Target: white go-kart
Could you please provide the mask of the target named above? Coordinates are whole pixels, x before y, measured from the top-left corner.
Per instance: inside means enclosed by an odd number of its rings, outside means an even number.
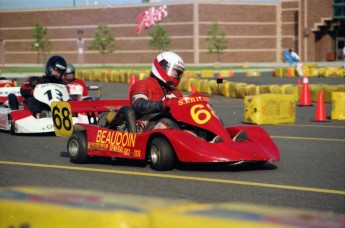
[[[24,105],[18,110],[12,110],[8,107],[0,106],[0,130],[9,131],[13,134],[35,134],[39,133],[43,134],[54,133],[54,125],[53,120],[54,112],[48,111],[44,117],[39,115],[35,115]],[[57,101],[66,101],[70,100],[70,94],[67,89],[66,85],[50,83],[45,84],[40,84],[35,87],[34,92],[34,97],[41,102],[51,106],[52,102]],[[73,116],[73,123],[83,123],[92,124],[97,123],[97,113],[93,112],[89,112],[87,113],[79,113]],[[74,91],[73,93],[78,96],[82,94],[82,90]]]

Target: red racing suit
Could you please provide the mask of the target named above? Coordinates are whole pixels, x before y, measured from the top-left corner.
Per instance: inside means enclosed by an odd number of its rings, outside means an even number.
[[[82,86],[83,88],[83,92],[82,96],[88,96],[88,89],[86,84],[83,80],[75,78],[74,79],[70,81],[68,80],[66,80],[68,86],[68,84],[78,84]]]
[[[167,107],[165,104],[168,99],[175,98],[183,97],[182,93],[178,90],[169,88],[165,86],[157,79],[153,76],[151,76],[146,79],[137,81],[132,87],[130,91],[130,95],[131,103],[133,109],[136,114],[137,118],[139,118],[145,115],[163,112]]]

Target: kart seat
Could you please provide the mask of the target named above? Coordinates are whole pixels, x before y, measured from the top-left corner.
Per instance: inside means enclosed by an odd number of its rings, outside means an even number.
[[[109,126],[110,129],[116,130],[119,125],[125,124],[126,127],[128,132],[135,133],[137,132],[136,127],[136,116],[134,110],[129,106],[122,106],[116,114]]]

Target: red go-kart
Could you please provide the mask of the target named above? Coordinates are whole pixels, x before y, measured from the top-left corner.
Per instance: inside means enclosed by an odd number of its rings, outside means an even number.
[[[61,102],[59,110],[65,110],[57,122],[64,135],[70,135],[67,146],[71,161],[75,163],[86,163],[91,158],[103,157],[132,159],[147,161],[154,170],[172,170],[176,162],[187,163],[227,163],[232,164],[278,162],[280,158],[279,150],[265,130],[259,126],[251,125],[242,125],[225,127],[209,103],[209,97],[202,95],[193,95],[178,99],[171,105],[169,117],[177,126],[169,129],[162,129],[142,130],[140,121],[133,119],[124,119],[117,128],[111,129],[97,125],[93,125],[78,123],[72,128],[68,119],[83,105],[79,101],[78,108],[73,108],[73,102]],[[248,136],[246,140],[237,142],[232,139],[241,131],[245,131]],[[124,106],[125,109],[130,110],[130,106]],[[121,115],[120,110],[116,115]]]

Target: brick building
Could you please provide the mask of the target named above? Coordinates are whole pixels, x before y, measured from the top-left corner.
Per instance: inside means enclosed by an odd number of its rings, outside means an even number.
[[[338,59],[337,41],[345,37],[344,21],[332,19],[332,0],[283,0],[272,3],[248,3],[236,1],[201,1],[166,3],[168,16],[158,23],[166,29],[171,39],[170,49],[182,55],[186,63],[193,64],[203,64],[217,62],[217,54],[208,54],[206,36],[212,22],[218,22],[228,41],[227,48],[221,56],[221,63],[266,62],[283,62],[283,52],[284,48],[294,48],[305,62],[333,60]],[[16,10],[0,11],[0,63],[13,64],[34,64],[38,62],[36,52],[31,51],[30,47],[33,42],[32,31],[35,21],[48,29],[47,37],[52,43],[52,49],[50,54],[60,54],[73,63],[98,64],[104,61],[108,64],[150,64],[158,51],[148,45],[149,33],[153,31],[152,27],[148,29],[144,29],[137,35],[135,31],[138,25],[135,20],[141,13],[152,7],[158,8],[164,3],[144,3],[136,5],[115,5],[100,7],[82,7],[30,10]],[[104,60],[99,53],[88,48],[98,25],[107,25],[114,36],[116,41],[116,50]],[[44,62],[43,57],[39,62]]]

